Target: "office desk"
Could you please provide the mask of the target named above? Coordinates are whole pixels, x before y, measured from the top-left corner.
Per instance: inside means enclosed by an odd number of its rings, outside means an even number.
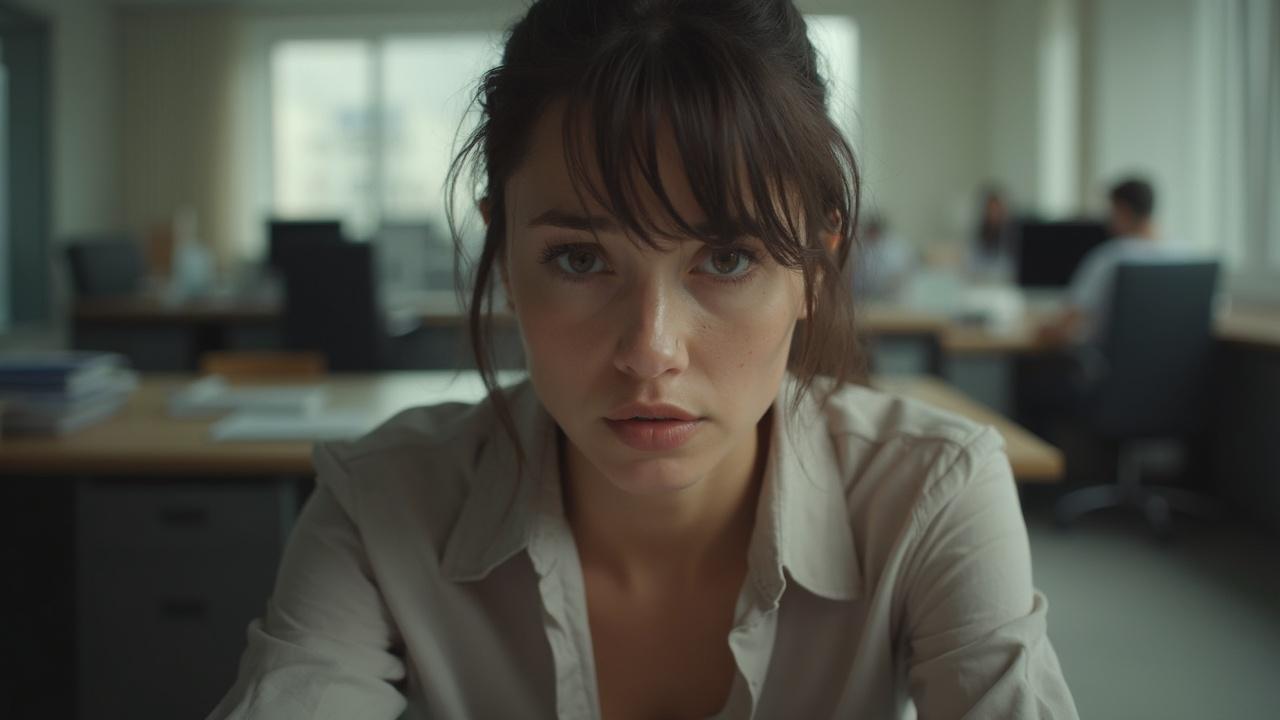
[[[953,322],[939,316],[935,318],[940,347],[947,355],[1002,354],[1028,355],[1060,350],[1060,345],[1044,342],[1037,337],[1036,329],[1052,315],[1043,311],[1028,313],[1020,325],[1007,332],[999,332],[980,326]],[[1251,308],[1234,308],[1221,313],[1214,319],[1213,332],[1217,341],[1244,344],[1263,349],[1280,350],[1280,310],[1267,310]],[[928,321],[922,316],[914,320],[923,327]],[[881,309],[883,317],[894,317],[894,313]]]
[[[1280,308],[1245,308],[1234,308],[1217,319],[1215,330],[1217,338],[1222,341],[1273,351],[1280,351]]]
[[[73,311],[73,320],[78,323],[117,324],[165,323],[188,324],[211,322],[275,322],[280,314],[279,303],[268,299],[234,298],[166,302],[158,298],[140,296],[124,298],[108,298],[77,302]]]
[[[943,352],[950,356],[994,354],[1003,355],[1028,355],[1055,351],[1061,349],[1061,345],[1042,341],[1037,336],[1037,329],[1040,323],[1038,317],[1029,317],[1011,331],[997,332],[981,326],[952,323],[945,326],[940,333],[939,342]]]
[[[75,676],[83,717],[130,717],[143,695],[159,717],[200,717],[232,683],[247,621],[260,614],[302,494],[297,479],[311,476],[310,442],[216,443],[209,439],[210,420],[171,419],[166,411],[169,394],[193,380],[191,375],[147,376],[120,415],[65,438],[0,437],[0,508],[9,514],[10,547],[36,548],[18,553],[8,570],[17,587],[40,587],[42,593],[14,593],[0,600],[0,609],[9,617],[24,617],[27,627],[11,646],[15,656],[41,671],[14,690],[34,698],[54,696],[64,678]],[[474,399],[483,395],[474,373],[407,372],[327,378],[330,408],[366,408],[385,418],[406,407],[452,399]],[[1015,477],[1022,482],[1055,482],[1063,473],[1059,451],[933,378],[885,377],[873,384],[995,426],[1005,437]],[[66,696],[52,716],[73,716]]]
[[[211,477],[311,475],[310,442],[214,442],[209,439],[210,420],[169,418],[166,400],[172,392],[193,380],[193,376],[146,376],[139,389],[117,417],[63,438],[8,437],[0,441],[0,475],[154,476],[176,478],[195,476]],[[365,376],[333,376],[324,383],[330,390],[328,407],[335,409],[369,409],[376,417],[387,418],[403,408],[449,400],[475,400],[483,393],[473,372],[457,376],[451,372],[400,372]],[[934,378],[878,378],[873,384],[885,390],[927,402],[997,428],[1005,437],[1015,476],[1022,482],[1054,482],[1061,478],[1063,462],[1060,452],[1005,418],[969,399]]]
[[[280,345],[279,303],[266,298],[225,298],[171,302],[155,297],[140,296],[131,298],[98,299],[78,302],[72,311],[72,348],[118,352],[129,358],[134,366],[143,371],[167,371],[195,369],[202,354],[209,351],[232,349],[266,349]]]

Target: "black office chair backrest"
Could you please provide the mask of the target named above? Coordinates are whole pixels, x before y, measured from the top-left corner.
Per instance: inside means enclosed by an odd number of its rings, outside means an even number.
[[[141,248],[136,241],[127,236],[78,237],[68,241],[65,250],[75,293],[78,298],[95,298],[128,296],[140,293],[143,288],[145,270]]]
[[[1196,432],[1204,416],[1204,404],[1212,345],[1212,307],[1219,267],[1217,261],[1146,264],[1122,264],[1117,268],[1109,316],[1105,320],[1100,349],[1108,368],[1092,397],[1090,417],[1098,433],[1117,438],[1170,437]]]
[[[341,221],[336,219],[287,220],[271,218],[268,222],[268,246],[267,263],[283,275],[286,271],[285,266],[296,257],[305,257],[308,252],[318,244],[328,244],[344,242]]]
[[[304,256],[290,261],[283,269],[285,290],[284,337],[286,349],[300,351],[319,351],[325,355],[330,371],[368,372],[382,369],[387,338],[376,293],[373,248],[367,243],[326,243],[313,246]]]

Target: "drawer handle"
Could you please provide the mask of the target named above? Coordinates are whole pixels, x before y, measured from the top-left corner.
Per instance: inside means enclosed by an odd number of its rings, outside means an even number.
[[[206,605],[200,598],[192,597],[173,597],[162,600],[160,610],[162,616],[173,620],[196,620],[204,617],[206,613]]]
[[[208,524],[208,512],[206,508],[189,506],[185,507],[178,506],[160,509],[159,515],[161,522],[166,525],[174,527],[201,527]]]

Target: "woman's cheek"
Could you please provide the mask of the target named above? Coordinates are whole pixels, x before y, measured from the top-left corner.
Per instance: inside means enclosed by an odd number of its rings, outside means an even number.
[[[573,358],[584,359],[584,346],[591,347],[599,342],[598,333],[591,331],[591,326],[601,311],[603,301],[599,288],[586,287],[589,283],[574,283],[551,279],[543,281],[532,287],[518,300],[517,313],[531,363],[545,367],[578,367]]]

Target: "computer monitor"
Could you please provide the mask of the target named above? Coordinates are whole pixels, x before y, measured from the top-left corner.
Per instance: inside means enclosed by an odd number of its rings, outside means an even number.
[[[66,246],[66,254],[76,295],[81,298],[122,297],[134,295],[142,291],[145,277],[145,262],[140,245],[129,236],[80,237],[69,240]]]
[[[336,219],[317,219],[293,220],[271,219],[268,223],[268,264],[280,271],[290,255],[302,252],[318,243],[333,242],[339,243],[343,241],[342,226],[341,221]]]
[[[1108,239],[1109,233],[1105,222],[1092,220],[1074,220],[1053,222],[1025,221],[1020,224],[1017,259],[1017,283],[1023,287],[1062,288],[1069,284],[1074,273],[1088,252]]]

